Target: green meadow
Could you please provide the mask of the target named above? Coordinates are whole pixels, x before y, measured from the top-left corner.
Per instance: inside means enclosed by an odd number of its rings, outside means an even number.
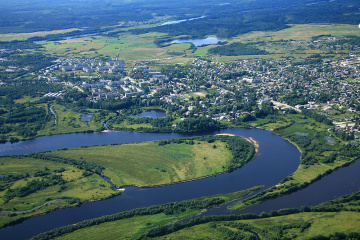
[[[155,239],[220,239],[227,235],[234,234],[245,237],[253,235],[246,230],[236,227],[237,225],[244,224],[250,225],[252,229],[256,229],[260,239],[269,239],[269,235],[273,239],[308,239],[319,235],[328,236],[337,232],[346,234],[359,231],[360,214],[356,212],[346,212],[309,213],[301,213],[284,216],[274,217],[262,219],[249,220],[231,221],[230,223],[225,221],[221,222],[212,222],[189,227],[165,236],[154,238]],[[288,227],[291,226],[302,225],[311,225],[307,228],[297,227]],[[284,225],[285,230],[279,230]]]
[[[193,145],[183,143],[179,144],[168,144],[160,147],[158,142],[149,142],[132,144],[101,146],[55,151],[53,154],[74,159],[81,159],[96,163],[106,168],[103,172],[105,176],[109,177],[116,186],[125,186],[129,185],[144,186],[150,186],[166,184],[189,180],[205,176],[222,172],[230,163],[232,156],[231,152],[226,147],[226,143],[218,141],[214,143],[210,143],[198,141]],[[212,147],[216,144],[216,148]]]
[[[91,113],[93,117],[91,119],[90,123],[85,121],[81,121],[82,114],[72,111],[68,109],[63,106],[55,104],[52,108],[56,116],[56,125],[55,122],[55,116],[49,112],[52,116],[52,121],[48,122],[44,129],[40,130],[38,133],[39,136],[44,135],[51,135],[69,133],[81,132],[88,131],[95,131],[100,128],[101,128],[103,124],[104,118],[100,116],[100,114],[95,112]]]
[[[29,174],[28,176],[13,180],[0,179],[0,210],[12,214],[8,215],[0,215],[0,227],[21,218],[27,218],[36,216],[58,208],[62,208],[93,200],[103,199],[121,193],[111,188],[110,184],[95,174],[84,174],[85,171],[69,165],[27,157],[0,157],[0,175],[20,175]],[[48,181],[56,175],[61,177],[65,182],[51,185],[22,196],[17,196],[7,201],[5,195],[9,191],[23,188],[24,191],[28,183],[34,181]]]

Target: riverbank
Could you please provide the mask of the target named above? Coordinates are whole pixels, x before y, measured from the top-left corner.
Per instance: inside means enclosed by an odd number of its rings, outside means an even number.
[[[249,142],[254,146],[255,152],[256,154],[259,150],[259,146],[260,148],[259,142],[254,139],[255,138],[250,137],[246,138],[244,136],[244,140],[245,139]],[[234,134],[223,133],[221,134],[216,134],[216,136],[238,136]],[[263,130],[265,130],[264,128]]]
[[[120,196],[107,200],[94,202],[82,205],[78,208],[71,208],[57,211],[32,219],[26,221],[20,225],[1,231],[0,235],[13,236],[17,234],[30,234],[34,231],[18,231],[17,229],[25,227],[37,231],[38,226],[53,226],[48,228],[49,230],[57,227],[75,223],[87,219],[147,206],[154,205],[228,192],[234,192],[260,185],[273,185],[289,174],[290,171],[296,170],[298,163],[298,151],[290,144],[281,138],[266,131],[255,129],[226,129],[228,130],[212,131],[203,134],[212,135],[219,133],[231,133],[246,137],[252,137],[255,139],[260,139],[266,144],[261,149],[261,153],[254,160],[230,173],[223,174],[194,181],[155,188],[148,188],[143,190],[133,187],[126,188],[126,191]],[[183,138],[186,135],[178,134],[154,134],[132,133],[121,133],[114,132],[105,134],[84,134],[60,135],[35,139],[47,143],[56,143],[57,148],[69,147],[69,145],[63,145],[63,143],[69,143],[68,139],[71,138],[73,144],[94,142],[92,144],[107,144],[118,143],[124,139],[128,142],[139,141],[150,141],[162,139],[168,141],[167,139]],[[279,160],[284,160],[284,164],[268,160],[275,154],[280,157]],[[289,159],[293,159],[290,167],[286,164]],[[267,143],[277,146],[272,148],[267,148]],[[226,184],[230,181],[237,184]],[[71,213],[71,217],[64,217]],[[29,223],[32,227],[26,227]],[[211,148],[214,143],[210,143]],[[41,143],[41,148],[45,145]],[[257,177],[261,173],[261,178]],[[39,221],[44,223],[39,225]],[[33,225],[34,220],[37,224]],[[15,236],[11,239],[17,239]],[[27,235],[29,237],[34,235]],[[106,140],[106,142],[100,142]]]
[[[95,163],[105,167],[102,174],[108,178],[118,187],[130,186],[145,187],[156,187],[187,182],[196,180],[223,173],[241,166],[252,158],[251,153],[252,145],[246,145],[246,141],[241,142],[243,138],[229,139],[224,137],[208,137],[176,139],[157,142],[150,142],[122,145],[98,146],[75,149],[62,150],[50,153],[53,155],[81,160],[81,159]],[[239,141],[239,146],[243,147],[242,159],[236,159],[240,164],[233,162],[232,151],[237,151],[236,147],[232,148],[226,148],[235,141]]]

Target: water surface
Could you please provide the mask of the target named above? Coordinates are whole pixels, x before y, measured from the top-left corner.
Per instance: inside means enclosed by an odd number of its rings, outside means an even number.
[[[135,116],[131,116],[131,117],[138,118],[148,117],[155,118],[164,118],[168,116],[165,111],[160,110],[156,109],[151,109],[153,110],[146,111],[140,114]]]
[[[209,37],[205,39],[192,39],[178,40],[174,40],[169,43],[171,46],[171,44],[186,43],[191,43],[195,45],[196,46],[200,46],[207,45],[216,44],[223,41],[223,40],[213,37]]]
[[[202,135],[212,135],[222,133],[229,133],[253,138],[259,142],[260,149],[255,160],[232,172],[194,181],[153,188],[146,188],[128,187],[122,195],[106,200],[84,204],[79,207],[58,210],[45,215],[29,219],[18,225],[0,230],[0,239],[25,239],[46,231],[62,226],[76,223],[84,220],[133,209],[172,202],[185,200],[223,193],[228,193],[246,189],[260,185],[271,187],[296,170],[299,164],[300,153],[295,146],[268,131],[257,129],[228,129],[192,134],[168,133],[164,134],[144,133],[123,133],[115,132],[59,135],[39,138],[23,142],[15,143],[13,149],[3,148],[1,154],[12,152],[16,153],[59,149],[65,146],[72,147],[87,146],[103,144],[139,142],[168,139],[179,137]]]

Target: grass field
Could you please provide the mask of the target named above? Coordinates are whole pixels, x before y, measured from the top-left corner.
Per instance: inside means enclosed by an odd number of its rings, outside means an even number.
[[[263,231],[274,237],[279,237],[276,239],[308,239],[308,238],[320,235],[327,236],[336,232],[346,233],[355,232],[359,232],[360,222],[360,213],[354,212],[337,212],[335,213],[302,213],[285,216],[274,217],[262,219],[251,220],[231,221],[231,223],[241,223],[250,225]],[[215,222],[213,223],[209,223],[193,226],[162,237],[154,238],[157,239],[219,239],[223,237],[226,232],[224,228],[235,233],[239,233],[247,235],[249,233],[240,229],[225,225],[229,222]],[[312,225],[303,231],[299,228],[291,228],[281,232],[281,236],[276,229],[280,226],[302,223],[308,222]],[[267,238],[257,231],[261,239],[267,239]]]
[[[35,102],[41,99],[40,97],[35,97],[25,96],[22,98],[14,100],[15,103],[23,104],[24,103],[31,102]]]
[[[119,124],[113,123],[112,126],[114,128],[131,128],[136,130],[137,129],[142,127],[143,128],[153,128],[153,127],[150,123],[134,124],[128,123],[130,122],[126,119]]]
[[[148,216],[137,216],[129,219],[125,219],[107,223],[105,223],[89,228],[81,229],[72,233],[64,235],[55,239],[63,240],[78,239],[109,239],[136,239],[142,235],[147,231],[152,228],[160,225],[169,223],[173,221],[192,216],[200,212],[195,210],[183,213],[174,215],[170,215],[160,214]]]
[[[50,34],[60,34],[69,32],[77,30],[79,30],[75,28],[71,28],[73,29],[68,29],[49,31],[44,31],[29,33],[14,33],[4,34],[0,34],[0,41],[8,41],[19,40],[19,41],[28,39],[29,38],[37,36],[38,37],[43,37]]]
[[[115,36],[98,35],[89,37],[68,39],[69,40],[51,41],[40,43],[45,48],[41,50],[59,57],[71,58],[84,57],[95,58],[103,56],[108,56],[112,58],[119,57],[128,61],[160,59],[162,63],[178,63],[183,64],[194,58],[201,57],[208,57],[212,58],[216,61],[226,62],[241,59],[269,59],[283,57],[293,57],[297,59],[303,59],[312,54],[319,53],[327,53],[323,50],[311,49],[306,45],[311,41],[312,37],[323,35],[330,35],[340,37],[351,35],[360,36],[358,25],[325,24],[297,24],[276,32],[271,31],[267,32],[252,32],[241,35],[228,40],[229,43],[239,42],[244,43],[249,43],[261,49],[267,50],[270,54],[266,55],[223,56],[212,56],[208,55],[208,50],[218,45],[213,45],[200,47],[193,53],[189,48],[190,44],[175,44],[167,47],[159,48],[153,43],[155,39],[166,36],[164,33],[153,32],[145,34],[134,35],[128,32],[123,32]],[[18,34],[0,34],[0,41],[23,40],[30,37],[58,33],[66,33],[75,29],[66,29],[49,32],[41,32]]]
[[[110,178],[115,185],[119,186],[133,185],[142,186],[149,186],[167,184],[193,179],[217,173],[223,172],[223,165],[225,168],[229,165],[232,155],[229,150],[225,148],[226,144],[218,141],[211,144],[204,142],[195,141],[194,145],[184,144],[168,144],[164,146],[159,146],[157,142],[149,142],[143,143],[92,147],[57,151],[53,154],[76,159],[82,159],[96,163],[106,168],[104,175]],[[217,147],[213,148],[214,143]]]
[[[191,210],[187,209],[187,210],[181,213],[177,214],[166,215],[162,213],[148,216],[137,216],[125,219],[104,223],[94,226],[81,229],[75,231],[61,236],[55,239],[97,239],[101,238],[112,239],[137,239],[144,234],[149,230],[157,226],[164,225],[192,216],[197,215],[204,210]],[[257,190],[263,186],[259,186],[246,190],[234,193],[227,194],[223,194],[195,199],[199,201],[212,198],[221,198],[225,200],[225,201],[229,201],[240,198],[249,194]]]
[[[53,115],[53,120],[46,125],[46,127],[38,132],[38,135],[47,135],[62,134],[67,133],[82,132],[92,130],[94,131],[102,126],[104,119],[99,118],[98,113],[94,113],[90,123],[81,120],[81,114],[72,111],[60,105],[53,105],[53,108],[52,108],[56,115],[56,125],[55,122],[55,118]]]
[[[339,139],[331,135],[328,129],[331,126],[317,122],[313,119],[297,114],[289,114],[283,115],[284,119],[275,123],[266,124],[266,119],[259,119],[253,123],[254,127],[258,127],[268,129],[274,129],[274,127],[287,126],[292,120],[295,124],[280,130],[275,130],[275,134],[282,136],[287,140],[289,140],[289,136],[295,134],[308,134],[308,138],[312,143],[319,144],[326,149],[321,154],[315,153],[318,162],[314,164],[308,164],[308,165],[301,163],[298,168],[285,182],[273,187],[271,191],[266,193],[264,196],[278,194],[282,196],[288,187],[293,186],[299,186],[304,183],[310,183],[320,176],[325,174],[329,171],[334,170],[356,159],[343,156],[338,156],[334,162],[328,163],[324,163],[319,160],[330,155],[338,150],[343,142]],[[232,206],[232,209],[239,209],[254,203],[258,201],[256,196],[255,198],[249,201],[239,202]],[[330,136],[338,142],[334,145],[330,145],[326,144],[325,136]],[[293,143],[302,152],[306,150]]]
[[[0,157],[0,175],[4,175],[15,174],[15,175],[30,174],[47,169],[48,172],[51,172],[50,176],[61,173],[54,173],[54,171],[62,169],[61,176],[66,182],[62,187],[59,185],[52,185],[22,197],[16,197],[7,202],[5,202],[3,197],[8,190],[8,188],[13,189],[17,187],[24,187],[29,182],[33,180],[45,181],[49,178],[47,176],[35,177],[31,176],[12,182],[8,185],[0,180],[0,186],[8,186],[0,192],[0,207],[1,211],[19,213],[15,216],[0,215],[0,227],[7,223],[15,220],[21,217],[32,217],[60,207],[72,206],[78,202],[70,202],[64,198],[72,199],[77,198],[79,202],[85,202],[92,200],[107,198],[120,192],[111,188],[110,184],[97,175],[83,176],[83,171],[71,166],[54,162],[26,157],[11,158],[7,157]],[[49,204],[33,211],[33,209],[49,202]],[[54,200],[60,200],[54,202]]]

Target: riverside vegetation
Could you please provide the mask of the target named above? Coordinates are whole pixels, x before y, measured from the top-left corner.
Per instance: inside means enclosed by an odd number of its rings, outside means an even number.
[[[359,33],[357,25],[360,21],[358,0],[330,1],[261,1],[228,1],[229,5],[187,1],[180,5],[175,1],[159,1],[155,7],[147,1],[137,1],[119,4],[114,2],[96,3],[96,10],[91,8],[91,0],[84,3],[64,0],[60,3],[47,4],[47,0],[42,0],[34,4],[26,0],[21,6],[14,1],[6,1],[1,5],[0,44],[0,142],[12,142],[44,135],[89,131],[103,131],[103,123],[109,120],[109,127],[123,131],[164,132],[178,131],[187,132],[230,127],[257,127],[272,130],[295,144],[302,152],[300,168],[277,185],[245,201],[235,204],[232,208],[241,208],[303,188],[340,167],[349,164],[359,157],[359,118],[358,77]],[[40,153],[22,158],[54,164],[58,161],[66,164],[33,169],[26,172],[18,170],[10,173],[30,175],[6,177],[2,186],[11,188],[3,190],[1,197],[10,212],[27,211],[46,202],[44,198],[34,199],[34,205],[12,209],[11,203],[51,189],[56,192],[70,183],[84,181],[89,188],[98,189],[103,181],[91,172],[106,173],[118,186],[131,183],[131,178],[117,179],[118,167],[94,158],[91,164],[82,155],[74,160],[68,151],[59,151],[56,156],[51,153]],[[144,90],[143,96],[95,99],[91,90],[70,88],[68,82],[79,88],[84,78],[89,82],[104,79],[117,80],[129,75],[135,81],[126,86],[141,86]],[[86,74],[82,71],[64,72],[53,66],[56,59],[67,65],[71,58],[92,58],[103,62],[121,58],[127,60],[126,72],[113,74],[106,72]],[[177,39],[201,38],[213,35],[227,40],[216,45],[196,47],[192,44],[176,44],[167,47],[165,43]],[[133,120],[127,117],[150,107],[166,110],[170,117],[160,120]],[[175,174],[172,165],[167,169],[157,163],[147,172],[165,176],[168,181],[194,176],[198,172]],[[45,211],[53,206],[60,207],[105,197],[93,190],[71,203],[65,199],[40,208]],[[275,231],[285,232],[284,238],[290,238],[312,228],[307,222],[294,223]],[[357,222],[356,218],[345,215],[339,219],[345,235],[326,236],[322,238],[357,238],[345,224]],[[150,75],[133,68],[145,64],[167,76],[168,80],[149,82]],[[202,16],[206,12],[203,18],[174,25],[159,25],[168,20]],[[231,162],[211,169],[200,168],[208,174],[231,170]],[[80,113],[91,113],[93,117],[90,123],[80,122]],[[217,234],[225,233],[238,227],[221,225]],[[60,98],[43,97],[46,93],[64,91]],[[29,216],[33,213],[12,216],[12,220]],[[224,150],[225,143],[219,141],[215,148]],[[151,183],[141,180],[137,184],[159,184],[152,178]],[[294,111],[296,105],[312,110]],[[4,158],[6,163],[14,163],[16,158]],[[60,191],[60,195],[71,189],[68,185]],[[332,229],[327,228],[319,234],[331,233]],[[285,104],[275,106],[270,99]],[[182,146],[183,150],[190,151],[190,145]],[[30,5],[39,11],[28,11]],[[79,195],[83,190],[73,187]],[[332,219],[325,217],[324,225]],[[210,232],[209,228],[201,226],[204,231]],[[49,110],[52,105],[56,116]],[[163,143],[163,149],[171,147]],[[115,191],[109,190],[106,194],[110,195]],[[141,225],[141,220],[132,223]],[[55,76],[59,82],[51,80]]]
[[[186,223],[174,223],[174,221],[198,213],[197,209],[202,209],[223,202],[221,196],[207,197],[203,200],[194,200],[168,204],[130,211],[85,221],[73,225],[60,228],[38,235],[33,239],[96,239],[100,236],[110,236],[119,238],[140,239],[185,239],[189,238],[200,239],[217,239],[221,238],[234,239],[258,239],[254,233],[262,239],[307,239],[311,240],[326,239],[358,239],[360,234],[356,225],[348,224],[349,221],[356,222],[360,219],[359,210],[360,191],[313,207],[303,207],[299,209],[283,209],[269,213],[233,215],[219,216],[209,216],[193,219]],[[243,196],[256,189],[250,189],[239,193]],[[171,211],[166,210],[170,207]]]
[[[253,159],[255,151],[253,146],[245,139],[235,136],[208,136],[133,144],[101,146],[47,152],[31,153],[27,155],[1,158],[1,174],[8,175],[0,179],[0,207],[3,214],[0,217],[1,225],[5,226],[39,214],[63,207],[73,206],[84,202],[112,197],[122,192],[112,188],[109,183],[102,179],[99,175],[107,176],[117,187],[132,185],[143,186],[155,186],[185,181],[233,170],[242,166]]]

